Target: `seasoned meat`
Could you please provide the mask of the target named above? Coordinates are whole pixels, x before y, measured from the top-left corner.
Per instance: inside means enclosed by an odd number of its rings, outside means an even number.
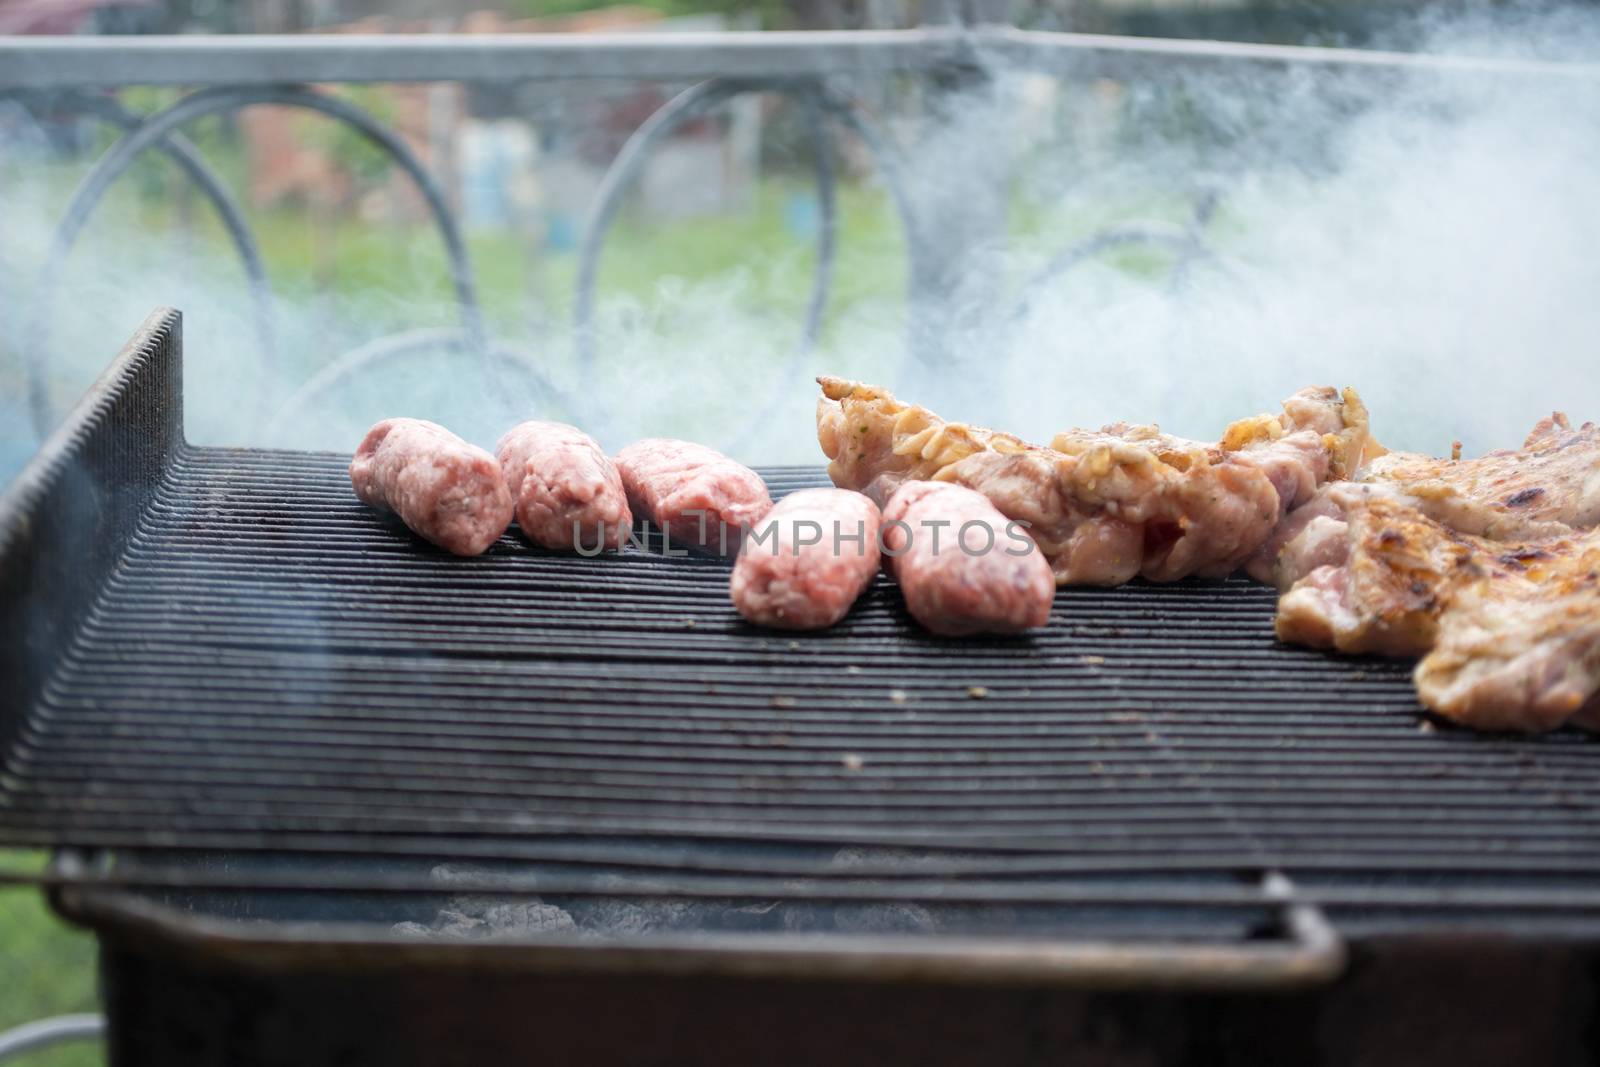
[[[1164,582],[1192,575],[1221,576],[1238,568],[1270,537],[1284,513],[1310,497],[1328,477],[1358,467],[1367,439],[1365,410],[1353,390],[1307,389],[1287,402],[1282,416],[1257,416],[1231,425],[1216,446],[1165,436],[1156,427],[1116,424],[1097,431],[1073,430],[1057,435],[1050,448],[1041,448],[1008,434],[946,422],[924,408],[902,404],[882,389],[834,378],[823,378],[817,430],[835,484],[884,499],[908,481],[938,480],[981,491],[1006,517],[1026,522],[1059,583],[1115,585],[1139,575]]]
[[[497,447],[498,458],[515,504],[516,518],[526,538],[546,548],[597,550],[601,547],[618,548],[631,529],[632,517],[618,468],[594,440],[577,428],[562,423],[530,421],[517,425],[502,436]]]
[[[1422,703],[1447,718],[1481,729],[1538,732],[1566,723],[1600,731],[1600,537],[1592,532],[1577,541],[1553,547],[1551,561],[1529,559],[1519,581],[1484,579],[1459,590],[1449,610],[1443,613],[1434,649],[1419,663],[1414,677]]]
[[[512,517],[512,498],[499,465],[487,451],[469,444],[439,425],[423,420],[398,418],[381,421],[366,434],[350,465],[350,477],[357,496],[367,504],[394,511],[414,533],[458,555],[480,555],[504,533]]]
[[[1347,510],[1343,559],[1314,568],[1280,598],[1276,626],[1279,637],[1285,641],[1353,653],[1374,652],[1397,656],[1418,656],[1433,646],[1441,607],[1450,600],[1456,585],[1472,573],[1472,545],[1390,496],[1373,494]]]
[[[950,636],[983,632],[1012,633],[1047,624],[1055,590],[1050,567],[1026,533],[1006,519],[981,493],[956,485],[934,482],[912,482],[900,487],[890,499],[883,513],[883,547],[912,617],[932,632]]]
[[[616,461],[632,512],[667,530],[672,542],[698,550],[726,555],[738,551],[742,528],[758,522],[772,506],[767,488],[757,473],[708,447],[684,441],[657,438],[638,441],[618,453]]]
[[[731,575],[730,594],[739,613],[754,624],[785,629],[821,629],[839,622],[871,582],[879,566],[879,507],[862,494],[838,489],[807,489],[792,493],[776,504],[756,526],[744,543]]]
[[[1314,567],[1280,598],[1277,628],[1282,640],[1343,651],[1422,657],[1415,676],[1421,702],[1441,715],[1479,729],[1543,731],[1569,721],[1600,728],[1600,530],[1527,542],[1506,542],[1459,532],[1417,510],[1407,499],[1379,489],[1346,498],[1346,549],[1342,561]]]
[[[1417,509],[1458,531],[1502,541],[1562,534],[1561,526],[1583,530],[1600,524],[1600,428],[1591,422],[1573,430],[1566,415],[1558,412],[1538,423],[1519,450],[1496,450],[1474,460],[1449,460],[1408,453],[1389,453],[1370,462],[1358,477],[1363,482],[1393,486],[1415,501]]]
[[[1442,459],[1407,453],[1387,453],[1376,457],[1351,476],[1355,484],[1333,482],[1285,519],[1246,567],[1252,576],[1286,590],[1316,567],[1335,562],[1347,538],[1343,528],[1346,506],[1383,493],[1456,531],[1497,540],[1526,540],[1562,536],[1600,524],[1600,428],[1589,422],[1574,430],[1566,416],[1558,412],[1537,424],[1520,450],[1496,450],[1474,460]]]
[[[1339,493],[1350,489],[1347,483],[1329,483],[1321,488],[1310,500],[1288,513],[1281,519],[1268,539],[1246,563],[1245,569],[1252,578],[1283,590],[1318,566],[1343,562],[1347,546],[1346,510]]]

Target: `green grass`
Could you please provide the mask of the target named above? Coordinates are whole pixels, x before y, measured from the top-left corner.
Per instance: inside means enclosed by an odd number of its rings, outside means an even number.
[[[598,287],[602,296],[652,297],[667,279],[702,280],[741,274],[741,299],[750,305],[798,316],[808,292],[796,279],[808,280],[814,264],[814,238],[790,232],[783,216],[789,200],[809,192],[799,183],[776,178],[762,184],[748,207],[714,217],[651,222],[625,210],[603,248]],[[314,225],[297,212],[279,211],[267,215],[257,227],[275,291],[291,299],[308,299],[316,290],[328,291],[364,314],[393,316],[398,327],[407,312],[419,306],[446,306],[453,297],[443,244],[431,230],[409,225],[372,225],[346,219],[331,228]],[[471,232],[467,239],[485,312],[506,333],[525,329],[530,311],[562,320],[571,314],[579,263],[576,252],[540,250],[513,233]],[[904,254],[897,222],[884,194],[876,189],[849,185],[840,191],[838,228],[840,245],[832,302],[836,308],[903,292],[905,282]],[[378,296],[406,292],[404,306]],[[333,260],[319,277],[313,263]]]
[[[26,887],[0,887],[0,1031],[47,1016],[98,1010],[95,985],[95,948],[92,935],[67,925],[50,911],[40,891]],[[19,1067],[97,1067],[104,1062],[103,1050],[97,1042],[78,1042],[17,1059]],[[37,865],[41,859],[36,853],[0,853],[0,866],[13,869]]]
[[[283,323],[325,321],[336,336],[313,332],[309,343],[287,343],[281,356],[289,380],[304,380],[334,352],[411,327],[456,325],[458,318],[444,244],[430,224],[404,221],[319,220],[296,206],[249,213]],[[804,181],[778,176],[761,182],[746,203],[712,217],[652,221],[633,205],[624,206],[603,248],[597,287],[600,306],[635,308],[663,331],[674,328],[673,306],[685,288],[723,301],[721,310],[771,321],[774,329],[799,333],[815,264],[816,236],[795,230],[787,219],[791,202],[813,195]],[[164,275],[187,276],[244,307],[243,273],[226,236],[206,205],[195,202],[181,219],[157,173],[114,187],[75,247],[59,291],[73,293],[83,284],[133,288]],[[523,233],[479,229],[466,235],[481,304],[492,336],[559,363],[568,358],[579,262],[576,250],[551,250]],[[899,308],[906,286],[906,254],[898,218],[884,190],[846,182],[839,187],[836,258],[822,340],[857,306],[880,303]],[[38,227],[0,254],[0,292],[27,292],[45,252],[46,228]],[[88,321],[49,315],[53,349],[86,349],[97,342]],[[77,172],[63,166],[59,180],[34,175],[43,218],[58,212]],[[57,401],[65,402],[83,385],[81,367],[61,381]],[[0,394],[12,392],[21,379],[0,360]],[[687,340],[704,323],[680,323]]]

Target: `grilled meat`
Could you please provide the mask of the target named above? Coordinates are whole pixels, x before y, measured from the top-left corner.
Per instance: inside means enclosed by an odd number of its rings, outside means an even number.
[[[1496,450],[1474,460],[1441,459],[1408,453],[1388,453],[1373,459],[1355,474],[1362,492],[1336,482],[1324,487],[1316,498],[1289,515],[1246,567],[1252,576],[1286,589],[1318,566],[1336,562],[1347,540],[1343,526],[1346,507],[1375,493],[1386,493],[1455,531],[1496,540],[1525,540],[1562,536],[1600,524],[1600,428],[1589,422],[1574,430],[1565,414],[1556,413],[1536,425],[1520,450]]]
[[[871,582],[880,564],[880,515],[878,507],[863,494],[837,489],[806,489],[786,495],[754,528],[743,546],[730,578],[730,595],[737,610],[746,619],[759,625],[787,629],[821,629],[839,622]]]
[[[1540,547],[1523,560],[1526,570],[1514,581],[1483,580],[1460,590],[1451,609],[1443,614],[1435,647],[1418,665],[1414,679],[1424,705],[1453,720],[1482,729],[1539,732],[1566,723],[1600,731],[1600,535],[1591,532],[1578,539]]]
[[[1600,524],[1600,427],[1591,422],[1573,430],[1566,415],[1558,412],[1538,423],[1519,450],[1494,450],[1475,460],[1446,460],[1408,453],[1390,453],[1372,460],[1359,475],[1361,481],[1393,486],[1412,498],[1420,511],[1458,531],[1499,540],[1524,539],[1563,534],[1563,528],[1584,529]]]
[[[1312,499],[1286,514],[1270,536],[1245,564],[1245,571],[1255,579],[1283,590],[1318,566],[1341,563],[1346,556],[1348,531],[1343,495],[1351,490],[1350,483],[1333,482],[1321,487]]]
[[[459,556],[480,555],[504,533],[512,518],[513,503],[500,466],[492,456],[433,422],[398,417],[379,422],[366,434],[351,462],[349,472],[356,495],[367,504],[394,511],[413,532]]]
[[[890,499],[883,512],[883,547],[911,615],[932,632],[956,636],[982,632],[1012,633],[1047,624],[1055,591],[1050,566],[1026,534],[1005,518],[983,494],[960,486],[923,481],[902,485]]]
[[[1317,566],[1280,598],[1276,628],[1284,641],[1352,653],[1378,652],[1396,656],[1421,655],[1434,645],[1441,608],[1453,598],[1456,586],[1475,575],[1474,547],[1466,538],[1417,513],[1404,502],[1384,494],[1368,493],[1363,499],[1351,502],[1345,514],[1343,555],[1337,561]]]
[[[836,378],[822,378],[817,430],[835,484],[884,500],[906,481],[948,481],[982,492],[1006,517],[1026,523],[1061,584],[1117,585],[1138,575],[1164,582],[1195,574],[1219,577],[1231,572],[1261,547],[1286,511],[1312,496],[1320,483],[1359,467],[1366,443],[1366,413],[1354,391],[1307,390],[1290,399],[1282,416],[1258,416],[1231,425],[1217,446],[1162,435],[1155,427],[1118,424],[1096,431],[1073,430],[1058,435],[1047,449],[1008,434],[947,422],[923,408],[898,402],[886,391]]]
[[[666,530],[672,540],[698,550],[726,555],[738,551],[742,530],[762,518],[773,505],[767,489],[759,474],[708,447],[679,440],[654,438],[637,441],[615,456],[631,510]]]
[[[1570,720],[1582,725],[1600,725],[1600,531],[1526,542],[1505,542],[1459,532],[1419,511],[1407,501],[1380,490],[1347,498],[1347,553],[1341,562],[1315,567],[1280,598],[1277,629],[1282,640],[1346,652],[1422,657],[1415,676],[1422,703],[1442,715],[1479,729],[1543,731]]]
[[[527,421],[509,430],[498,442],[497,455],[515,504],[516,519],[526,538],[550,549],[618,548],[631,529],[632,518],[618,469],[597,442],[576,428],[562,423]]]

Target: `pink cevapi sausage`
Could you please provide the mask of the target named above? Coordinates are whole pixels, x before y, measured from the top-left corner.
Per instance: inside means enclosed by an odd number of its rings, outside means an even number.
[[[1015,632],[1044,625],[1048,620],[1056,588],[1051,569],[1036,545],[1019,527],[1012,526],[984,495],[964,487],[946,483],[921,481],[905,483],[887,502],[882,515],[883,547],[911,615],[928,629],[938,634],[959,635],[981,632]]]
[[[766,485],[755,472],[708,447],[679,440],[655,438],[638,441],[619,452],[616,459],[632,511],[668,531],[673,544],[717,554],[730,554],[738,550],[742,526],[753,525],[773,506]]]
[[[632,517],[619,471],[597,442],[577,428],[557,422],[528,421],[511,428],[498,442],[497,455],[515,505],[516,518],[526,538],[550,549],[579,549],[618,548],[631,529]]]
[[[367,504],[394,511],[414,533],[460,556],[481,555],[508,527],[514,507],[499,464],[487,451],[470,444],[434,422],[399,417],[381,421],[367,433],[348,468],[356,495]]]
[[[874,577],[879,565],[879,509],[869,498],[857,492],[828,488],[799,490],[783,498],[750,530],[731,575],[730,594],[737,610],[746,619],[759,625],[787,629],[821,629],[840,621]]]

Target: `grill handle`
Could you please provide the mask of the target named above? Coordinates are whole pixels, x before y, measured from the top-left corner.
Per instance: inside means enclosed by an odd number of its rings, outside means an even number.
[[[1315,905],[1298,899],[1288,878],[1274,872],[1263,879],[1263,896],[1278,907],[1284,937],[1228,943],[1062,941],[987,937],[807,936],[715,933],[643,935],[623,941],[597,942],[562,935],[534,940],[424,941],[376,933],[371,926],[338,921],[309,924],[240,923],[180,910],[125,891],[87,885],[57,885],[50,895],[56,910],[70,920],[88,926],[108,942],[230,970],[353,974],[412,969],[465,969],[478,972],[729,977],[976,984],[1033,984],[1124,991],[1275,991],[1320,986],[1340,977],[1347,959],[1344,942]]]

